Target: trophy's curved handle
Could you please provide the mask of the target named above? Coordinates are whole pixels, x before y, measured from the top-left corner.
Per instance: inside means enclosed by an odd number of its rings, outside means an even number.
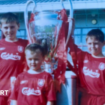
[[[73,21],[71,21],[70,23],[69,21],[69,26],[68,33],[66,41],[66,47],[67,45],[69,40],[73,27]],[[69,1],[70,9],[69,17],[72,19],[73,19],[73,10],[72,1],[71,0],[67,0]]]
[[[64,7],[63,0],[60,0],[62,7],[63,9]]]
[[[34,14],[36,5],[35,2],[32,0],[28,0],[26,3],[24,14],[24,18],[26,29],[28,35],[29,35],[28,26],[28,11],[27,10],[29,5],[32,3],[34,4],[34,7],[32,11]]]

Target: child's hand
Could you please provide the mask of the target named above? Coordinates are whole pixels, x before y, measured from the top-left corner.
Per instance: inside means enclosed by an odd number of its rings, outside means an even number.
[[[49,101],[48,100],[47,105],[54,105],[54,102]]]
[[[15,100],[11,100],[10,103],[10,105],[17,105],[17,101]]]
[[[75,20],[72,18],[68,17],[68,21],[66,21],[70,24],[71,21],[71,27],[70,25],[71,29],[71,35],[74,35],[75,24]]]
[[[14,87],[15,81],[16,81],[16,77],[14,76],[13,75],[10,79],[11,91]]]
[[[73,21],[74,24],[74,19],[69,17],[68,18],[67,22],[69,22]]]

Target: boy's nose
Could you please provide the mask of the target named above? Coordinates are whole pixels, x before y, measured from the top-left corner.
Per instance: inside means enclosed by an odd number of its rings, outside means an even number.
[[[11,32],[11,28],[8,28],[8,32]]]
[[[34,63],[36,61],[32,60],[31,62]]]
[[[96,45],[92,44],[91,47],[94,48],[95,46]]]

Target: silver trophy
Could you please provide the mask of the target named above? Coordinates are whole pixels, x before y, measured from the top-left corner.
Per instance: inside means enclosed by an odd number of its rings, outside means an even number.
[[[29,0],[28,2],[27,0],[26,6],[25,13],[24,11],[25,24],[28,36],[29,43],[36,43],[40,44],[44,47],[44,51],[46,56],[45,62],[43,63],[42,68],[44,68],[47,72],[52,73],[53,73],[53,72],[57,67],[58,62],[55,58],[56,54],[55,56],[53,53],[51,57],[51,52],[53,52],[55,47],[57,46],[58,37],[60,28],[61,28],[62,24],[62,19],[60,19],[60,14],[57,13],[60,11],[56,11],[46,10],[38,11],[34,10],[36,9],[36,4],[33,0]],[[30,17],[30,21],[28,18],[28,7],[32,2],[34,6]],[[72,22],[70,22],[69,25],[69,29],[67,38],[66,42],[66,46],[67,45],[70,35],[70,34],[72,27]],[[70,0],[68,0],[70,4],[70,18],[74,17],[73,16],[73,11],[72,4]],[[62,0],[60,1],[61,3],[63,9],[64,7]]]

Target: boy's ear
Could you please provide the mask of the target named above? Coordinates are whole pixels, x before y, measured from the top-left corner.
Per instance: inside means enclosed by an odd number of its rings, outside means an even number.
[[[105,46],[105,41],[103,43]]]
[[[0,30],[2,26],[0,23]]]
[[[20,28],[20,24],[18,24],[18,30]]]

